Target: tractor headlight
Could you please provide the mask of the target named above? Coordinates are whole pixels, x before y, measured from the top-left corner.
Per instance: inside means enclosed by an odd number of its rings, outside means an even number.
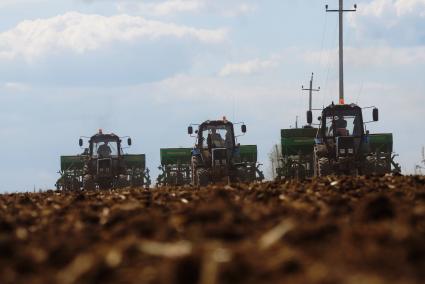
[[[354,154],[354,150],[355,149],[351,148],[349,149],[348,150],[349,155],[350,154]]]
[[[345,149],[340,149],[340,154],[345,154],[346,153]]]

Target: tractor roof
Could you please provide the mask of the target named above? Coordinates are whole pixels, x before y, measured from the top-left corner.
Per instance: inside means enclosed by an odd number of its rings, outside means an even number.
[[[336,104],[332,104],[330,105],[323,110],[332,110],[336,111],[341,110],[350,110],[361,109],[358,105],[354,104],[340,104],[334,105]]]
[[[200,125],[200,127],[211,126],[216,126],[227,125],[231,126],[233,125],[230,121],[226,120],[208,120],[204,122]]]
[[[98,134],[93,135],[90,139],[91,142],[95,142],[112,141],[116,142],[120,141],[120,137],[112,133],[110,134],[96,133]]]

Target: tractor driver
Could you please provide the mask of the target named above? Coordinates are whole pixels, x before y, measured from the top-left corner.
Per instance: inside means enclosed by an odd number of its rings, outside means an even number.
[[[336,120],[334,120],[333,127],[333,132],[334,132],[336,136],[348,136],[348,130],[346,129],[347,125],[347,121],[342,117],[344,116],[338,116]]]
[[[215,128],[212,128],[211,131],[210,136],[211,146],[214,147],[224,147],[225,142],[223,138],[221,136],[219,132],[218,134]]]
[[[98,155],[103,158],[109,157],[111,155],[112,151],[108,144],[107,140],[104,144],[100,145],[97,151]]]

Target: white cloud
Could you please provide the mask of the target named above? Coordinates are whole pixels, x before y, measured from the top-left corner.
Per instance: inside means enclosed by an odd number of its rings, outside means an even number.
[[[14,28],[0,34],[0,59],[15,59],[22,56],[26,61],[31,61],[39,57],[65,50],[69,50],[76,53],[84,53],[102,48],[114,42],[151,41],[166,37],[181,39],[186,38],[194,39],[203,43],[219,43],[225,39],[227,32],[223,29],[201,29],[158,21],[147,20],[142,17],[138,17],[126,15],[118,15],[109,17],[71,12],[52,18],[23,21]]]
[[[419,12],[423,15],[425,11],[425,0],[397,0],[394,5],[397,11],[397,15],[401,16],[407,14]]]
[[[371,66],[379,67],[392,66],[425,64],[425,46],[413,47],[400,47],[400,48],[385,46],[379,47],[368,47],[364,48],[344,47],[345,58],[344,59],[347,64],[359,67],[373,67]],[[305,53],[304,56],[305,61],[310,62],[325,64],[321,59],[324,55],[325,58],[330,58],[332,64],[336,64],[338,59],[337,54],[337,49],[325,51],[323,53],[318,51],[310,51]]]
[[[147,13],[157,15],[167,15],[180,12],[192,12],[200,10],[205,4],[205,0],[169,0],[164,2],[138,3],[126,2],[117,4],[117,8],[121,11],[125,11],[132,10],[136,9],[142,13],[146,12]]]
[[[34,4],[48,1],[46,0],[0,0],[0,8],[4,8],[5,7],[18,5],[23,4]]]
[[[377,17],[384,17],[392,15],[396,15],[397,17],[401,17],[410,14],[419,14],[425,11],[425,0],[374,0],[369,3],[365,3],[360,6],[359,11],[360,15],[365,15]],[[356,18],[354,14],[352,18]]]
[[[26,84],[18,82],[7,82],[0,85],[2,87],[7,91],[14,91],[21,92],[29,90],[29,86]]]
[[[235,6],[231,9],[224,10],[222,13],[223,16],[230,17],[235,17],[239,15],[243,15],[251,13],[255,11],[256,10],[256,6],[250,3],[251,4],[246,3],[242,3]]]
[[[228,64],[223,67],[219,73],[220,76],[239,75],[249,75],[277,67],[281,61],[281,57],[275,56],[266,60],[256,59],[250,60],[245,62]]]
[[[228,17],[235,17],[239,15],[253,12],[256,8],[253,4],[242,0],[233,1],[211,0],[175,0],[153,1],[146,1],[142,2],[126,0],[115,5],[120,12],[131,13],[138,13],[144,15],[166,16],[181,13],[200,13],[198,12],[216,13]]]
[[[395,43],[399,45],[425,43],[425,0],[373,0],[369,2],[361,3],[357,13],[351,13],[348,15],[349,23],[356,31],[359,38],[368,38],[376,40],[381,40]]]

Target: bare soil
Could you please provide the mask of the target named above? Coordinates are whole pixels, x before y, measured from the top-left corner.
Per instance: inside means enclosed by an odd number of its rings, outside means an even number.
[[[0,283],[201,283],[205,284],[226,283],[425,283],[425,177],[346,178],[319,179],[305,182],[290,182],[192,188],[130,189],[89,192],[50,192],[0,195]]]

